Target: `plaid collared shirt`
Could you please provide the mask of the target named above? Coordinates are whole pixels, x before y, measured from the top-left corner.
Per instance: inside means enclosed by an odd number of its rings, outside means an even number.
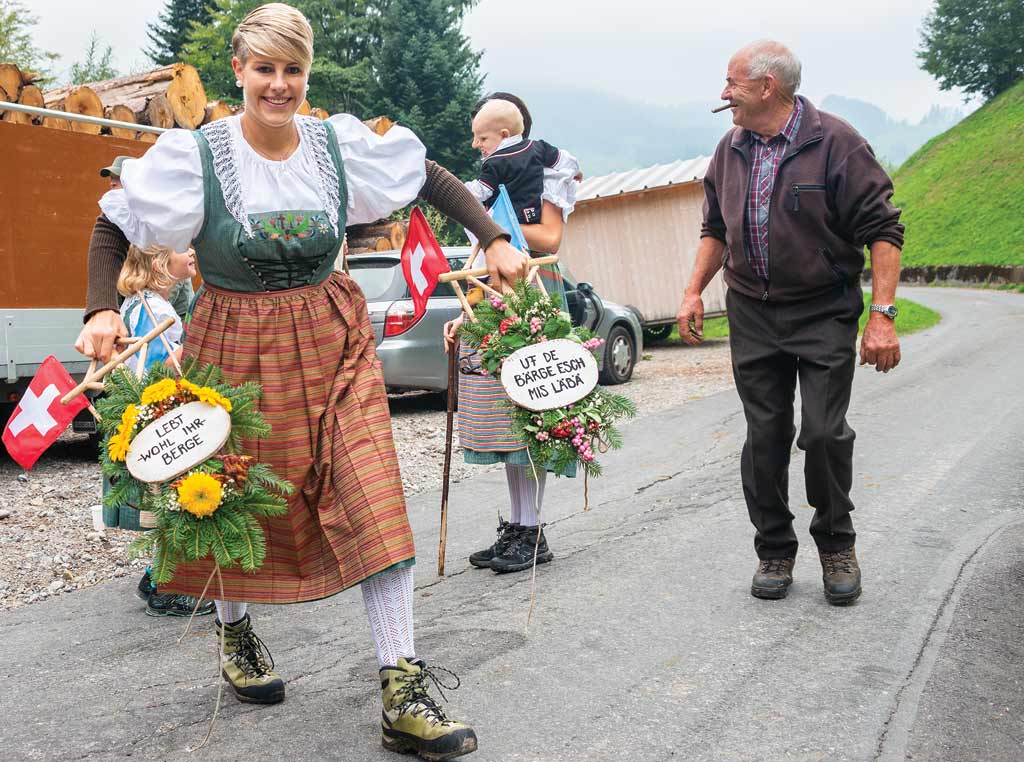
[[[767,282],[769,276],[768,262],[769,254],[768,239],[769,207],[778,170],[788,147],[794,138],[800,125],[803,109],[801,99],[797,96],[793,112],[780,133],[766,141],[759,135],[751,133],[752,156],[750,182],[745,215],[745,239],[747,259],[756,274]]]

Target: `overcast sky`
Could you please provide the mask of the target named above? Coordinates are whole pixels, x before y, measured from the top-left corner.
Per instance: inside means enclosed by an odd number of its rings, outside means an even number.
[[[872,102],[897,118],[916,121],[934,104],[958,106],[963,100],[956,92],[941,92],[931,77],[919,69],[913,52],[918,45],[921,22],[935,0],[773,0],[627,0],[482,0],[464,23],[474,49],[484,49],[483,65],[489,89],[510,89],[527,84],[570,85],[609,91],[637,99],[665,104],[718,99],[729,55],[745,42],[765,36],[782,40],[796,52],[804,64],[802,92],[815,101],[833,93]],[[114,48],[117,68],[124,70],[149,66],[143,52],[146,25],[164,7],[164,0],[29,0],[27,4],[40,19],[33,35],[40,47],[63,54],[63,68],[82,58],[92,28]]]

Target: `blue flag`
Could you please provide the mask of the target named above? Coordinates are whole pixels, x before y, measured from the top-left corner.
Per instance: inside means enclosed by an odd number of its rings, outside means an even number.
[[[498,196],[491,207],[490,214],[496,223],[511,235],[511,244],[524,253],[530,252],[519,224],[517,216],[505,186],[501,184],[498,191]]]

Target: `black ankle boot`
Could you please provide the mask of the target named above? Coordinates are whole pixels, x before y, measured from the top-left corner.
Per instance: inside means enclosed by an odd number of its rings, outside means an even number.
[[[494,559],[503,553],[514,540],[521,526],[500,519],[496,542],[489,547],[471,554],[469,561],[472,566],[479,568],[490,568]]]
[[[520,571],[532,568],[536,548],[536,564],[549,563],[553,558],[553,553],[549,550],[542,527],[520,527],[513,540],[503,552],[492,560],[491,567],[496,573],[504,573]],[[539,531],[539,545],[537,544]]]

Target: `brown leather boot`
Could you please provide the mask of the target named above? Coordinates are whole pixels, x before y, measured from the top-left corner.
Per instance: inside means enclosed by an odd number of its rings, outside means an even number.
[[[795,562],[795,558],[783,558],[779,559],[761,559],[753,577],[751,588],[751,595],[758,598],[767,599],[781,599],[786,597],[789,587],[793,581],[792,572]]]
[[[819,551],[823,572],[824,593],[827,600],[830,604],[838,606],[852,604],[861,594],[861,575],[854,548],[836,552],[829,552]]]

